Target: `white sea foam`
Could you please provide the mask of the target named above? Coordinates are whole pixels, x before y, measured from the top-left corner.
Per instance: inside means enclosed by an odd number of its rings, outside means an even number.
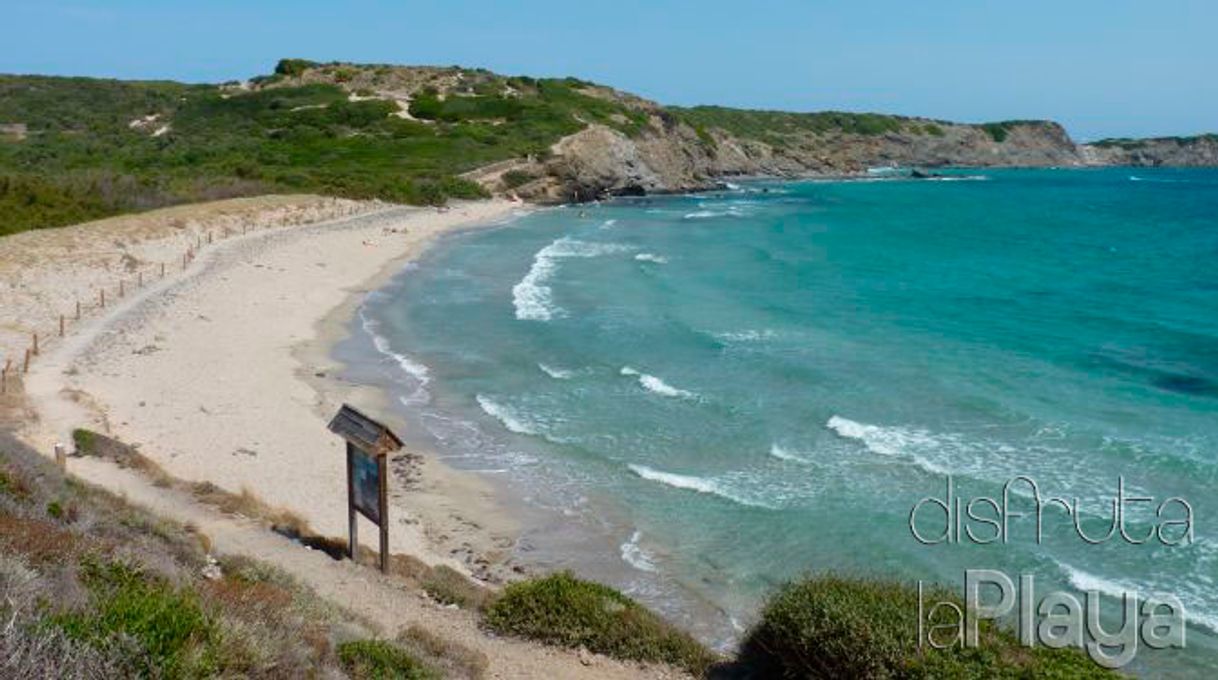
[[[477,394],[476,400],[484,412],[500,421],[508,430],[520,434],[537,435],[538,431],[534,425],[507,407],[483,395]]]
[[[1168,592],[1179,597],[1185,608],[1185,618],[1187,622],[1205,627],[1214,632],[1218,632],[1218,616],[1201,608],[1184,593],[1179,593],[1126,581],[1102,577],[1071,566],[1065,563],[1055,560],[1058,566],[1062,570],[1071,586],[1082,592],[1094,592],[1118,599],[1134,593],[1143,601],[1156,601],[1156,592]]]
[[[605,244],[579,241],[565,236],[554,241],[536,253],[530,270],[512,289],[516,318],[522,320],[547,321],[563,313],[553,302],[553,290],[547,283],[557,270],[559,260],[566,258],[590,258],[624,251],[629,248],[620,244]]]
[[[602,229],[610,229],[616,225],[618,221],[615,219],[607,219],[601,226]]]
[[[401,353],[393,351],[389,343],[388,339],[376,332],[378,324],[367,317],[361,308],[359,314],[362,327],[371,339],[376,350],[383,355],[395,362],[402,371],[416,380],[418,384],[416,390],[408,397],[399,398],[402,403],[409,406],[414,406],[427,401],[429,397],[426,387],[430,380],[429,370],[424,364],[420,363]]]
[[[565,380],[572,378],[575,374],[575,371],[556,368],[543,363],[538,363],[537,365],[540,370],[552,378],[556,379]]]
[[[742,505],[760,508],[773,509],[771,506],[739,495],[729,488],[725,487],[715,480],[694,476],[665,472],[642,465],[628,464],[629,469],[640,478],[669,486],[675,488],[719,497]]]
[[[917,465],[927,471],[936,474],[949,474],[946,469],[921,455],[918,451],[933,448],[938,448],[942,443],[926,431],[908,428],[894,427],[883,427],[861,423],[834,414],[826,423],[826,427],[835,432],[838,436],[860,442],[871,452],[886,456],[907,456]]]
[[[790,450],[776,443],[772,443],[770,450],[770,455],[775,458],[786,461],[795,462],[803,462],[803,459]]]
[[[1174,179],[1158,177],[1159,178],[1149,178],[1131,175],[1129,177],[1129,181],[1140,182],[1163,183],[1185,183],[1187,180]]]
[[[393,351],[390,347],[387,339],[373,332],[370,334],[374,345],[379,352],[393,359],[404,372],[419,380],[421,384],[426,384],[430,380],[428,367],[411,359],[406,355]]]
[[[1058,561],[1058,566],[1063,570],[1070,585],[1082,592],[1088,592],[1093,591],[1116,598],[1121,598],[1127,593],[1138,591],[1140,595],[1145,595],[1145,590],[1131,585],[1095,575]]]
[[[623,560],[632,566],[641,571],[653,573],[657,571],[657,567],[652,557],[640,546],[641,532],[635,529],[628,541],[624,542],[620,545],[620,553]]]
[[[639,261],[655,263],[656,264],[667,264],[669,260],[665,257],[651,253],[643,253],[635,254],[635,260]]]
[[[777,334],[773,331],[768,329],[755,330],[754,328],[741,331],[735,331],[716,333],[714,335],[717,339],[728,342],[754,342],[767,340],[775,338]]]
[[[642,387],[656,394],[667,397],[691,399],[696,399],[698,395],[687,390],[680,389],[668,384],[658,377],[640,372],[626,365],[620,371],[621,375],[636,377]]]

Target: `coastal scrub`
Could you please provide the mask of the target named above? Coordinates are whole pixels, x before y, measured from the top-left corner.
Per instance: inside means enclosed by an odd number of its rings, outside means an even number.
[[[898,582],[827,575],[806,578],[786,584],[769,599],[756,626],[749,633],[742,646],[740,663],[756,677],[807,678],[836,678],[851,677],[916,679],[943,678],[1114,678],[1114,674],[1094,664],[1077,650],[1022,646],[1014,635],[988,621],[981,621],[979,646],[939,650],[917,645],[917,620],[911,613],[918,611],[918,594],[915,588]],[[953,593],[935,590],[933,601],[951,601],[963,609],[964,603]]]
[[[668,663],[700,676],[715,660],[714,655],[691,637],[616,590],[604,585],[577,579],[569,571],[509,585],[488,610],[485,619],[488,626],[497,632],[515,635],[551,644],[573,648],[584,647],[590,651],[621,659]]]

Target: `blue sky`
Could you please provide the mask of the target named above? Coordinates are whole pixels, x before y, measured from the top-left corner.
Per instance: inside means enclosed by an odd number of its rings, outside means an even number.
[[[1051,118],[1063,123],[1077,139],[1218,132],[1218,38],[1218,3],[1213,0],[1031,0],[1002,2],[985,0],[893,0],[615,1],[351,1],[113,0],[106,2],[43,0],[0,0],[0,72],[217,81],[268,73],[279,57],[296,56],[320,60],[481,66],[509,74],[580,76],[672,104],[712,103],[753,108],[879,111],[977,122],[1017,118]]]

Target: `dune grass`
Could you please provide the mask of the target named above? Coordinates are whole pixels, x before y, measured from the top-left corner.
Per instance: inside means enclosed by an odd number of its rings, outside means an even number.
[[[577,579],[568,571],[508,585],[486,611],[485,622],[494,631],[572,648],[584,647],[590,651],[621,659],[665,663],[683,668],[695,675],[701,675],[717,659],[712,653],[691,637],[616,590],[604,585]]]

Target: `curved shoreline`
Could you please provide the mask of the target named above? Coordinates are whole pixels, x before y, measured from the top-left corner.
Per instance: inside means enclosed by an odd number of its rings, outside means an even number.
[[[89,427],[142,447],[141,451],[176,477],[192,481],[209,481],[235,493],[247,489],[266,502],[298,513],[323,535],[345,535],[345,501],[338,443],[324,428],[331,411],[345,400],[364,406],[399,427],[378,391],[335,378],[342,371],[329,354],[366,293],[390,278],[442,234],[500,221],[519,206],[503,201],[463,203],[444,213],[425,209],[395,208],[289,229],[235,236],[206,249],[185,272],[131,295],[43,353],[26,380],[26,400],[38,417],[22,424],[25,438],[46,453],[55,441],[67,441],[74,427]],[[504,565],[514,538],[514,522],[498,510],[493,491],[473,476],[449,470],[424,451],[409,451],[391,483],[391,548],[433,563],[445,563],[494,579],[493,565]]]

